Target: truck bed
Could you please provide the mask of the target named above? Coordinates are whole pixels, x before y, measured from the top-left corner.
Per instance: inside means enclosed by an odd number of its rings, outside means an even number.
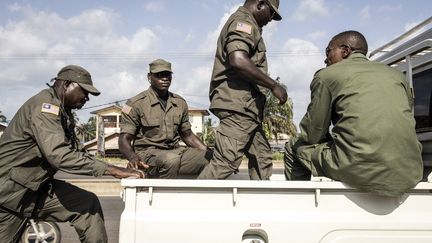
[[[287,181],[211,180],[169,180],[147,179],[122,179],[121,184],[124,189],[123,194],[125,208],[121,216],[119,242],[124,243],[142,242],[147,243],[193,242],[200,243],[262,242],[281,243],[293,242],[298,243],[306,242],[337,243],[364,243],[368,242],[391,243],[413,242],[420,243],[432,242],[432,193],[432,183],[422,182],[403,196],[393,198],[377,196],[351,188],[340,182],[328,181]]]

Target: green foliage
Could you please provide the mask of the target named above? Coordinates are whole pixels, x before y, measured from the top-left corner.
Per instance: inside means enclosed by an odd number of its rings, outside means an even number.
[[[214,146],[215,140],[215,134],[214,127],[212,127],[212,120],[213,119],[209,118],[205,120],[204,125],[204,130],[201,136],[201,140],[204,141],[202,142],[208,146]]]
[[[274,152],[272,156],[272,159],[275,160],[283,160],[284,154],[285,153],[279,152]]]
[[[287,102],[283,105],[279,105],[279,101],[270,91],[267,95],[267,101],[264,113],[263,128],[267,138],[273,138],[278,140],[279,134],[284,133],[290,136],[296,136],[297,132],[296,128],[293,122],[293,103],[289,96]]]
[[[90,117],[87,123],[83,123],[76,126],[76,130],[77,136],[80,140],[84,142],[92,140],[96,138],[96,119],[93,115],[93,117]]]

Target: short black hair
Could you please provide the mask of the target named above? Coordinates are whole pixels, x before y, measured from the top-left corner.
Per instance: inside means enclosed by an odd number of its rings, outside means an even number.
[[[359,52],[365,55],[367,54],[368,50],[368,45],[365,37],[360,32],[353,30],[350,30],[339,33],[332,38],[332,41],[335,41],[342,45],[345,45],[353,51]]]

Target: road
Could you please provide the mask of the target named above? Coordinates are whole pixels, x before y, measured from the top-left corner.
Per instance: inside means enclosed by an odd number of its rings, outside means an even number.
[[[120,197],[99,197],[103,210],[105,218],[105,223],[108,235],[109,243],[118,243],[119,226],[120,216],[124,208],[124,203]],[[80,243],[79,239],[76,233],[72,227],[67,223],[59,223],[61,231],[62,237],[62,243]],[[247,171],[247,169],[241,168],[239,173],[228,178],[230,179],[239,180],[248,180],[249,178]],[[56,176],[56,178],[63,179],[77,179],[81,178],[88,179],[92,177],[84,176],[71,175],[64,173],[59,172]],[[283,168],[279,167],[275,167],[273,170],[273,174],[279,177],[283,175]],[[105,178],[111,178],[110,176]]]

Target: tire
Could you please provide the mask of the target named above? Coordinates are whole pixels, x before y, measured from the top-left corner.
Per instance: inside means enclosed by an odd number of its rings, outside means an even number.
[[[58,226],[55,222],[51,222],[39,221],[40,222],[36,222],[37,227],[40,232],[39,233],[41,237],[41,238],[38,239],[36,234],[31,224],[29,223],[23,233],[21,237],[21,243],[40,243],[44,242],[43,240],[48,243],[60,243],[61,241],[61,234],[60,230]]]

